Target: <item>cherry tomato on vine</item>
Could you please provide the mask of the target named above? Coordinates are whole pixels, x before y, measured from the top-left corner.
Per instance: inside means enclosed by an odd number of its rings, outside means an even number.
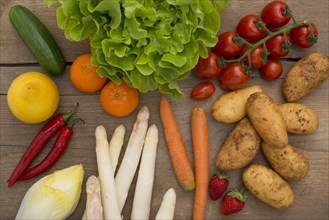
[[[316,27],[312,22],[311,27],[309,25],[305,25],[294,28],[290,31],[291,37],[293,42],[297,45],[304,48],[307,48],[311,46],[315,43],[317,42],[318,32]],[[312,29],[314,35],[311,34],[311,29]]]
[[[250,75],[246,74],[241,64],[236,62],[231,62],[227,67],[223,69],[221,74],[219,77],[219,83],[221,87],[227,90],[236,90],[241,88],[249,81]]]
[[[240,20],[237,26],[237,32],[239,35],[241,37],[250,42],[252,41],[256,41],[262,38],[264,35],[266,31],[258,28],[257,24],[256,23],[257,21],[262,22],[262,20],[256,15],[252,14],[244,17]]]
[[[232,57],[238,56],[241,51],[242,47],[233,40],[234,36],[238,35],[237,34],[236,32],[224,32],[218,36],[218,41],[214,48],[215,54],[216,52],[219,56],[224,58],[225,59],[234,58]]]
[[[203,100],[209,98],[215,91],[215,87],[213,83],[211,82],[201,82],[194,87],[191,92],[191,98],[198,100]]]
[[[275,57],[282,57],[288,54],[290,50],[290,47],[292,40],[289,34],[286,34],[286,38],[287,42],[285,42],[284,35],[285,34],[280,34],[271,38],[266,42],[266,46],[270,54],[270,56]]]
[[[267,80],[273,80],[278,79],[281,75],[283,71],[283,68],[281,63],[279,60],[271,58],[269,58],[266,64],[261,67],[260,72],[261,70],[261,75]]]
[[[257,69],[261,67],[262,65],[262,53],[264,50],[264,49],[263,45],[260,45],[250,53],[251,61],[251,67],[255,69]],[[250,47],[249,45],[245,45],[242,49],[241,56],[250,49]],[[245,65],[249,66],[249,60],[247,56],[243,61]]]
[[[208,52],[208,57],[205,59],[200,57],[198,62],[193,71],[193,74],[201,78],[208,79],[213,78],[219,75],[220,74],[222,69],[217,65],[217,61],[218,61],[219,57],[218,55],[212,52]]]
[[[268,28],[276,28],[281,27],[287,24],[291,19],[289,6],[284,2],[282,1],[272,1],[264,7],[261,13],[261,17],[262,19],[266,24]]]

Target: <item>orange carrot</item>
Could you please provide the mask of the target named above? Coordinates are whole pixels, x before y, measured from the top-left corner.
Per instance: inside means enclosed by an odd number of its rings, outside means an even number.
[[[194,156],[195,171],[196,187],[195,191],[194,200],[193,219],[204,219],[206,208],[208,196],[208,191],[209,169],[209,155],[208,138],[208,134],[207,117],[204,109],[200,108],[194,108],[192,115],[192,121],[191,125],[192,133],[192,137]]]
[[[180,184],[186,191],[190,191],[194,190],[195,186],[195,182],[193,170],[187,155],[182,136],[176,122],[175,117],[169,102],[166,97],[162,96],[160,102],[160,114],[164,130],[164,132],[169,151],[176,176]]]

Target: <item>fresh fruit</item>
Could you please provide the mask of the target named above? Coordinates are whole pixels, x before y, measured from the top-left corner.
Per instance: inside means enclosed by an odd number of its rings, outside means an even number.
[[[228,186],[229,181],[228,180],[228,176],[223,173],[219,173],[219,172],[213,176],[210,180],[209,185],[210,198],[215,201],[219,199],[224,193],[226,190]]]
[[[241,64],[236,62],[231,62],[227,67],[223,69],[221,74],[219,77],[219,83],[221,87],[227,90],[236,90],[241,88],[249,81],[250,75],[246,74]]]
[[[264,50],[264,49],[263,45],[260,45],[250,53],[251,63],[251,67],[255,69],[257,69],[261,67],[262,65],[262,54]],[[250,47],[249,45],[245,45],[242,50],[241,54],[243,55],[244,53],[250,49]],[[244,60],[244,64],[248,66],[249,66],[249,60],[247,56]]]
[[[306,48],[310,47],[315,43],[317,42],[318,34],[318,32],[316,27],[313,23],[310,25],[305,25],[294,28],[290,31],[291,37],[293,42],[297,45],[301,47]]]
[[[122,117],[126,116],[130,114],[135,110],[139,103],[139,94],[137,89],[130,87],[123,81],[119,84],[114,83],[113,81],[109,81],[102,89],[100,95],[100,101],[102,106],[107,113],[113,116]]]
[[[79,90],[83,92],[95,92],[101,89],[108,80],[106,77],[101,77],[96,73],[97,68],[91,64],[90,60],[92,56],[91,54],[85,54],[78,56],[73,62],[70,71],[70,79],[72,84]]]
[[[225,194],[221,204],[220,210],[221,214],[225,215],[229,215],[240,211],[242,210],[245,204],[247,197],[243,192],[236,189],[235,190],[231,190],[231,191]]]
[[[12,24],[15,29],[25,44],[29,49],[37,60],[42,68],[48,73],[55,76],[62,74],[64,72],[66,65],[65,60],[61,51],[51,34],[40,20],[29,10],[23,6],[19,5],[16,5],[10,8],[9,17]]]
[[[266,23],[268,28],[276,28],[281,27],[285,25],[291,20],[290,11],[289,7],[288,6],[285,2],[278,0],[271,2],[263,8],[262,12],[261,13],[261,17],[265,23]]]
[[[289,53],[292,40],[289,34],[286,34],[286,42],[285,39],[284,34],[280,34],[271,38],[266,42],[266,46],[270,54],[270,56],[275,57],[281,57],[285,56]]]
[[[58,89],[55,83],[51,78],[44,74],[39,72],[26,72],[17,77],[11,84],[8,90],[7,97],[7,102],[10,109],[14,116],[18,119],[26,123],[39,123],[44,121],[50,118],[55,112],[58,106],[60,98]]]
[[[237,36],[237,33],[232,31],[228,32],[225,32],[219,35],[218,37],[218,41],[215,47],[214,46],[214,51],[221,57],[225,58],[226,59],[232,58],[240,54],[242,48],[239,44],[234,41],[235,36]]]
[[[260,72],[261,70],[261,75],[267,80],[273,80],[278,79],[281,75],[283,71],[283,67],[280,61],[276,59],[270,58],[269,58],[266,64],[261,67]]]
[[[265,29],[260,29],[257,24],[257,22],[262,22],[262,20],[256,15],[252,14],[244,17],[240,20],[237,26],[237,32],[239,35],[241,37],[250,42],[259,40],[263,37],[266,32]]]
[[[209,98],[215,91],[215,87],[213,83],[211,82],[201,82],[194,87],[191,92],[191,98],[198,100],[203,100]]]
[[[198,63],[195,67],[193,72],[194,74],[195,75],[201,78],[208,79],[213,78],[219,75],[221,71],[221,68],[217,65],[217,61],[219,58],[219,57],[216,53],[210,52],[208,52],[208,57],[205,59],[201,57],[199,59]]]

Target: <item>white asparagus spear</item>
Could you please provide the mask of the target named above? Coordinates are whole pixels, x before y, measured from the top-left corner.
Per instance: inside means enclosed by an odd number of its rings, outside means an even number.
[[[160,219],[166,220],[170,220],[174,218],[174,213],[176,201],[176,194],[174,189],[172,188],[170,188],[165,194],[163,198],[163,200],[157,214],[155,219],[158,220],[162,220]]]
[[[93,175],[88,178],[88,179],[86,183],[86,191],[87,195],[86,206],[85,211],[83,216],[83,220],[102,220],[103,218],[103,209],[101,201],[101,199],[100,184],[98,178]]]
[[[98,170],[99,174],[99,178],[101,189],[101,194],[104,213],[104,219],[121,219],[120,211],[118,203],[116,190],[116,186],[114,178],[114,173],[112,169],[112,166],[110,158],[110,153],[106,130],[105,130],[104,126],[100,125],[96,128],[95,134],[96,140],[96,153]]]
[[[152,194],[154,178],[155,165],[158,140],[158,130],[156,125],[151,125],[148,130],[146,136],[142,154],[141,163],[139,168],[138,177],[134,197],[132,209],[131,219],[135,220],[145,219],[149,219],[150,209]]]
[[[124,125],[119,125],[114,131],[111,138],[110,143],[110,152],[112,167],[113,172],[115,173],[118,162],[118,161],[122,147],[124,142],[125,130],[126,130]]]
[[[128,193],[130,187],[137,168],[142,150],[146,133],[148,126],[148,121],[150,114],[148,108],[144,106],[140,110],[137,115],[137,119],[134,124],[133,129],[128,142],[124,156],[116,176],[115,180],[117,188],[117,196],[119,204],[119,210],[122,211],[127,197]]]

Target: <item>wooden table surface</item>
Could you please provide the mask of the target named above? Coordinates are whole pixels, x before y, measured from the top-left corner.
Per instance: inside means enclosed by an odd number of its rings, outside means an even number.
[[[86,94],[78,91],[70,84],[69,73],[71,63],[78,55],[89,52],[88,41],[75,43],[65,39],[62,31],[57,27],[55,11],[56,7],[48,8],[43,1],[15,0],[1,0],[0,7],[0,49],[1,53],[0,80],[1,104],[0,111],[0,163],[1,167],[0,178],[0,219],[14,219],[22,199],[29,187],[40,178],[58,169],[62,169],[82,162],[85,170],[83,189],[78,206],[69,219],[80,219],[84,210],[86,200],[85,185],[86,179],[91,175],[97,175],[94,132],[96,127],[101,124],[106,127],[108,135],[112,134],[116,126],[124,124],[126,128],[125,147],[135,119],[137,111],[127,117],[121,118],[112,117],[104,112],[99,101],[99,93]],[[77,102],[81,103],[76,115],[86,120],[87,126],[76,126],[74,135],[66,151],[55,166],[40,176],[24,182],[19,182],[9,189],[6,184],[7,180],[26,148],[43,124],[26,124],[16,119],[9,110],[6,100],[7,91],[12,81],[21,74],[28,71],[43,71],[16,33],[8,19],[8,11],[14,4],[21,4],[29,8],[48,28],[58,43],[63,52],[67,62],[66,72],[58,78],[52,77],[57,84],[61,95],[60,102],[57,112],[67,112]],[[289,135],[290,144],[301,149],[309,160],[310,168],[308,175],[302,180],[289,182],[295,194],[295,201],[292,207],[284,211],[276,210],[259,201],[249,193],[249,197],[243,210],[239,213],[225,218],[219,214],[219,202],[208,200],[205,219],[324,219],[328,219],[328,117],[328,80],[313,92],[299,101],[313,108],[320,118],[320,126],[316,132],[308,136]],[[163,194],[171,187],[176,190],[177,196],[175,219],[191,219],[194,193],[183,191],[176,179],[164,138],[162,126],[159,116],[159,101],[160,93],[156,91],[141,95],[138,110],[145,105],[150,109],[151,115],[149,124],[156,124],[159,129],[159,141],[150,219],[154,219],[162,199]],[[269,94],[277,103],[283,103],[282,90],[283,79],[291,66],[300,58],[313,51],[318,51],[328,55],[328,31],[329,11],[328,0],[287,0],[297,20],[311,19],[318,26],[319,40],[316,45],[308,49],[292,48],[292,52],[282,60],[284,67],[284,72],[280,79],[270,82],[263,80],[257,71],[254,72],[248,85],[258,84],[263,86],[265,93]],[[217,86],[215,95],[204,101],[194,101],[189,98],[190,89],[200,80],[192,75],[179,83],[185,93],[185,97],[172,102],[174,111],[185,142],[189,158],[193,162],[193,154],[191,142],[190,115],[193,108],[199,106],[205,108],[208,114],[210,145],[210,175],[216,172],[215,158],[220,146],[234,126],[234,124],[222,124],[214,120],[211,115],[211,106],[218,96],[226,92]],[[240,19],[245,15],[252,13],[259,13],[264,5],[270,0],[231,0],[226,11],[222,16],[221,32],[233,30]],[[228,171],[230,178],[229,189],[244,187],[241,178],[241,170]],[[136,179],[135,175],[123,213],[125,219],[129,219]],[[268,165],[261,150],[252,162]],[[37,159],[37,163],[46,155],[50,148],[50,143]]]

